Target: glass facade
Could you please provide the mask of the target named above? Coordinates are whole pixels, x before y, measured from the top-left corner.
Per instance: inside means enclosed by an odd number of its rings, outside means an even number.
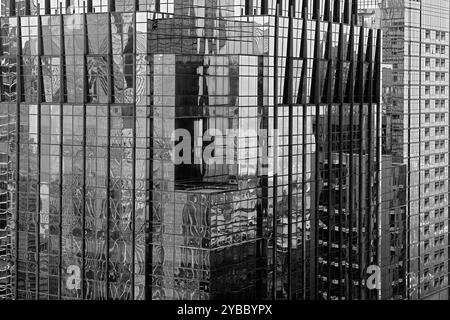
[[[74,1],[6,1],[2,1],[1,42],[0,165],[1,173],[0,244],[7,249],[0,252],[0,292],[18,299],[218,299],[226,298],[324,300],[380,299],[379,292],[366,285],[368,267],[379,264],[381,177],[381,30],[363,27],[357,20],[358,1],[192,0],[84,1],[82,5]],[[178,151],[181,144],[191,151]],[[178,156],[186,161],[173,161]]]

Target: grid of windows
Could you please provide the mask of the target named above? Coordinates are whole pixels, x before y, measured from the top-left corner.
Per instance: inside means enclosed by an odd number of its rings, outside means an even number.
[[[430,1],[411,1],[406,4],[393,1],[382,1],[378,4],[360,4],[360,8],[376,8],[382,13],[378,16],[383,32],[383,63],[390,66],[383,75],[385,120],[385,127],[384,168],[401,165],[405,167],[402,186],[403,194],[399,197],[395,191],[382,194],[382,206],[388,211],[402,210],[407,212],[395,229],[385,230],[382,235],[386,241],[400,233],[407,237],[402,242],[407,245],[407,251],[398,255],[396,261],[386,259],[384,265],[397,265],[401,272],[396,280],[394,274],[386,276],[386,295],[390,296],[393,290],[397,291],[396,298],[448,300],[448,261],[444,262],[443,270],[434,267],[441,264],[441,259],[448,260],[448,252],[435,254],[434,243],[441,243],[440,234],[433,230],[444,230],[448,233],[447,221],[442,225],[440,220],[448,220],[448,139],[449,135],[448,122],[448,106],[449,88],[448,84],[449,64],[448,39],[449,31],[449,5],[447,1],[434,0]],[[401,279],[401,284],[391,290],[390,283]],[[448,247],[448,235],[442,241],[443,246]],[[390,81],[391,75],[394,81]]]
[[[276,1],[192,1],[104,1],[86,1],[85,6],[61,10],[60,1],[39,1],[21,11],[10,1],[2,1],[7,8],[2,29],[2,44],[8,42],[7,35],[16,31],[18,52],[5,53],[11,63],[17,58],[21,67],[17,72],[11,64],[1,65],[11,73],[2,74],[3,79],[18,78],[18,132],[17,229],[15,250],[16,286],[10,290],[19,299],[189,299],[240,298],[312,299],[376,299],[378,295],[364,285],[365,269],[377,261],[376,235],[378,224],[379,154],[381,50],[381,32],[356,25],[357,1],[303,1],[301,6],[276,5]],[[199,162],[174,164],[172,157],[176,144],[171,134],[178,128],[191,133],[192,154]],[[231,163],[207,162],[202,156],[214,142],[214,159],[220,158],[220,151],[230,144]],[[254,129],[251,133],[222,143],[212,131],[241,130]],[[2,92],[2,106],[12,98],[13,89]],[[63,8],[74,3],[65,0]]]

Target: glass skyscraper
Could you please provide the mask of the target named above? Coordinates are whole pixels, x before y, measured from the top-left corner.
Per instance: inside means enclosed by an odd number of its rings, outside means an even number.
[[[380,266],[382,137],[381,96],[382,31],[362,26],[357,20],[358,1],[195,0],[83,1],[2,1],[1,33],[0,174],[0,294],[17,299],[299,299],[347,300],[381,298],[380,291],[367,285],[369,267]],[[180,144],[189,147],[179,152]]]

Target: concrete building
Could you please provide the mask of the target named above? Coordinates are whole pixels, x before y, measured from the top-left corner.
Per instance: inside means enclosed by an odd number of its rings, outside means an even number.
[[[385,139],[392,143],[387,149],[392,157],[393,168],[383,167],[390,171],[402,164],[406,167],[406,177],[407,193],[406,199],[407,255],[406,291],[404,299],[416,299],[447,300],[449,291],[448,280],[448,233],[449,155],[449,64],[450,10],[448,1],[433,0],[415,1],[384,0],[367,3],[365,12],[380,12],[380,22],[383,33],[383,63],[390,66],[383,75],[383,96],[385,117],[392,124],[390,132],[391,138]],[[373,17],[367,15],[366,20],[373,21]]]

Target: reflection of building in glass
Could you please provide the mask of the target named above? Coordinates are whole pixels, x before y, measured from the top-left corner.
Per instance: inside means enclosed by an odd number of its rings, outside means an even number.
[[[356,24],[357,1],[304,1],[302,6],[290,6],[283,0],[277,10],[276,1],[195,0],[145,1],[103,1],[86,1],[84,6],[68,13],[54,1],[26,1],[23,8],[10,1],[3,1],[2,39],[2,79],[20,79],[15,86],[2,85],[2,108],[8,104],[20,111],[12,120],[19,132],[9,129],[11,144],[10,190],[18,213],[9,219],[15,227],[11,264],[15,273],[12,295],[20,299],[205,299],[230,298],[325,299],[377,299],[379,294],[365,286],[367,268],[378,263],[381,144],[380,90],[381,60],[381,32]],[[189,161],[179,164],[172,161],[180,142],[192,147],[190,152],[178,154]],[[222,142],[214,131],[236,130],[239,135]],[[188,141],[174,139],[173,131],[182,129],[191,135]],[[226,145],[230,162],[217,162]],[[216,161],[210,162],[201,155],[210,152]],[[64,1],[63,8],[73,3]]]
[[[7,299],[13,296],[12,269],[13,263],[13,243],[15,200],[15,195],[14,191],[15,187],[16,162],[16,136],[17,132],[16,127],[17,117],[16,94],[16,69],[17,71],[16,57],[3,57],[5,53],[15,50],[14,41],[8,41],[9,36],[14,37],[14,27],[2,24],[1,31],[2,40],[0,50],[2,56],[0,70],[1,70],[0,83],[1,104],[0,109],[0,299]]]
[[[406,223],[406,165],[402,165],[393,163],[391,155],[383,155],[381,207],[381,242],[380,246],[381,258],[381,265],[382,278],[381,291],[382,299],[405,299],[406,285],[406,245],[407,241],[406,236],[407,232]]]
[[[383,0],[360,6],[368,11],[372,8],[381,13],[376,18],[383,31],[383,57],[385,65],[383,72],[383,170],[383,177],[388,178],[381,184],[393,186],[392,194],[383,191],[382,205],[389,213],[383,211],[382,216],[390,221],[390,232],[385,226],[386,237],[381,241],[386,248],[390,246],[393,251],[396,243],[400,244],[405,236],[406,255],[402,263],[403,249],[391,255],[393,259],[387,265],[383,265],[384,271],[388,273],[385,286],[392,286],[393,291],[387,297],[392,298],[447,300],[449,292],[448,279],[448,174],[449,131],[448,127],[449,113],[449,51],[448,40],[450,35],[449,18],[449,2],[439,0],[415,1]],[[396,291],[404,286],[405,292]],[[405,235],[402,231],[405,227],[408,231]],[[387,258],[388,253],[383,251]]]
[[[0,111],[0,299],[4,299],[12,297],[13,291],[11,270],[13,258],[12,245],[13,232],[14,196],[13,192],[14,186],[14,173],[15,155],[14,144],[16,131],[15,127],[16,123],[16,108],[15,104],[6,104],[1,106]],[[3,82],[2,85],[9,87],[11,84]]]

